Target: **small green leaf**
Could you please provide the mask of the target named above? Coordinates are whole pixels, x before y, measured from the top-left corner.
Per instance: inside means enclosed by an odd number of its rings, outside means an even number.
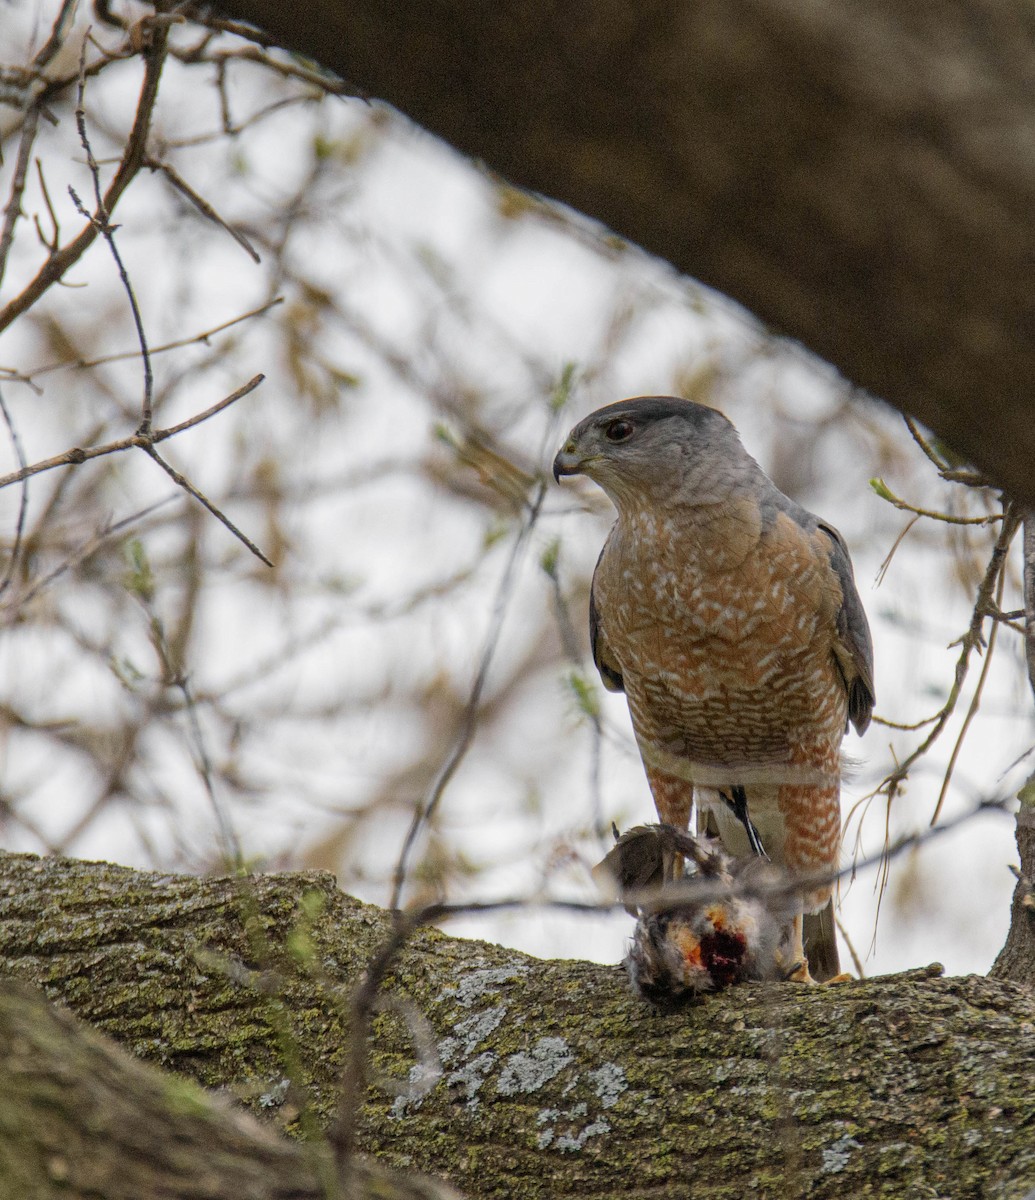
[[[540,557],[540,565],[545,574],[551,579],[556,581],[560,549],[560,538],[554,538],[545,547]]]
[[[580,712],[593,721],[597,721],[600,716],[600,708],[599,693],[595,685],[581,671],[573,670],[566,676],[566,682],[576,701],[577,706]]]
[[[562,368],[561,375],[550,396],[549,403],[551,411],[559,411],[565,407],[570,399],[577,373],[577,364],[573,362],[566,362]]]
[[[124,585],[128,591],[146,604],[154,599],[154,577],[142,542],[134,537],[126,543],[124,552],[130,568],[124,578]]]

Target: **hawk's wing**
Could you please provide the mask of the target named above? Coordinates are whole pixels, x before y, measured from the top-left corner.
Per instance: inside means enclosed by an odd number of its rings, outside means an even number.
[[[613,692],[624,692],[624,681],[619,666],[608,644],[601,628],[596,599],[596,585],[601,563],[607,550],[609,539],[605,543],[597,562],[591,586],[589,604],[589,624],[592,656],[606,689]]]
[[[818,522],[818,529],[831,540],[829,559],[841,587],[842,603],[837,615],[838,638],[834,648],[834,656],[848,695],[848,719],[860,735],[870,723],[875,700],[873,677],[873,651],[871,635],[863,607],[854,582],[854,575],[846,544],[837,530],[826,522]]]

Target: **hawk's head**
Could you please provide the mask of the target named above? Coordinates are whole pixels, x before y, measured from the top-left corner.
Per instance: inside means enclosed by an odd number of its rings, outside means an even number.
[[[688,500],[722,500],[748,468],[758,469],[742,447],[733,425],[718,411],[685,399],[652,396],[633,398],[598,409],[575,426],[553,462],[554,478],[582,473],[595,481],[618,506],[623,499],[635,502],[661,489],[670,499],[676,491],[686,491]]]

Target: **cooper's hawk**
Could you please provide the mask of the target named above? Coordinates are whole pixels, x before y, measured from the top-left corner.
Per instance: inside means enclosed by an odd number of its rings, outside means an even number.
[[[760,849],[797,876],[837,871],[841,831],[839,746],[850,721],[861,734],[869,723],[874,701],[871,639],[845,544],[836,530],[782,494],[743,447],[731,423],[719,411],[673,397],[642,397],[607,406],[579,422],[554,460],[554,476],[586,474],[606,492],[619,513],[596,566],[590,600],[592,655],[607,689],[626,692],[634,730],[659,817],[676,828],[687,828],[696,793],[699,829],[715,831],[730,854],[742,857]],[[804,946],[815,979],[838,972],[829,883],[803,896],[803,912],[820,916],[805,923]],[[794,924],[791,954],[801,959],[803,929],[800,917]]]

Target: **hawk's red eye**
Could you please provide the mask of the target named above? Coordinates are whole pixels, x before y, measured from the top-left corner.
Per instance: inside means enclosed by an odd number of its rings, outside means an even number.
[[[605,428],[605,437],[611,442],[621,442],[626,440],[634,433],[634,425],[628,420],[619,419],[611,422]]]

